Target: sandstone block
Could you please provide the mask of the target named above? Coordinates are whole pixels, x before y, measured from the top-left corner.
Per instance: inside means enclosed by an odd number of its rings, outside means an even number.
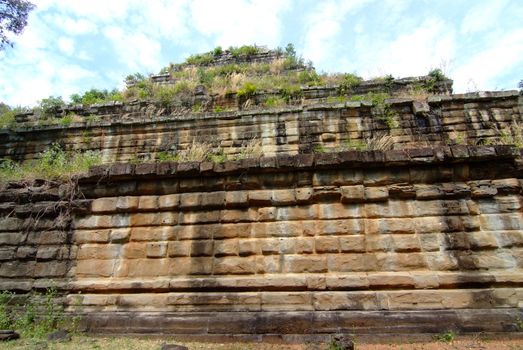
[[[421,248],[418,236],[406,235],[391,235],[392,242],[392,246],[396,252],[417,252],[421,251]]]
[[[179,206],[181,209],[196,208],[201,206],[202,194],[200,193],[184,193],[180,195],[180,202]]]
[[[174,225],[178,224],[179,213],[175,212],[156,212],[154,213],[138,213],[130,215],[130,225],[134,227],[147,226],[153,226]],[[181,219],[185,219],[187,215],[180,214]]]
[[[20,246],[16,251],[16,257],[19,259],[24,259],[33,258],[36,256],[37,248],[33,246]]]
[[[358,218],[362,217],[361,205],[354,204],[330,203],[328,204],[318,204],[313,206],[317,212],[319,219],[331,219],[354,218]]]
[[[117,259],[120,255],[120,246],[111,244],[83,244],[78,247],[77,256],[77,260],[90,260],[113,259]]]
[[[239,241],[239,255],[242,256],[257,255],[261,254],[261,248],[258,240],[254,239],[242,239],[240,240]]]
[[[126,228],[122,229],[116,229],[110,230],[109,239],[111,243],[125,243],[129,241],[130,235],[130,230],[129,228]]]
[[[237,256],[239,253],[239,243],[237,239],[226,239],[228,240],[224,240],[216,241],[214,243],[214,256],[218,257],[227,256]]]
[[[77,244],[92,243],[105,243],[109,241],[109,235],[112,230],[75,230],[73,235],[73,239]]]
[[[365,236],[365,247],[367,252],[383,251],[387,252],[393,250],[393,243],[391,235],[369,234]]]
[[[276,220],[278,209],[274,207],[263,207],[258,209],[258,221],[272,221]]]
[[[367,277],[367,273],[361,272],[352,272],[349,274],[343,274],[327,275],[326,280],[326,285],[329,290],[336,290],[359,289],[368,289],[369,285],[369,282]]]
[[[0,245],[17,245],[25,241],[27,236],[27,234],[26,233],[18,232],[0,232]]]
[[[38,232],[32,232],[28,234],[26,242],[29,244],[48,245],[65,244],[67,241],[67,233],[64,231],[42,231]]]
[[[261,298],[262,310],[267,311],[282,311],[286,310],[293,311],[304,311],[313,310],[312,301],[312,293],[308,292],[261,292]]]
[[[339,251],[339,238],[337,237],[332,237],[327,236],[323,237],[317,237],[315,240],[315,249],[316,253],[335,253]]]
[[[193,224],[210,223],[219,222],[221,217],[221,213],[218,209],[213,211],[191,212],[180,213],[180,224]]]
[[[378,303],[375,293],[361,292],[318,292],[314,294],[314,301],[313,301],[315,310],[374,310],[378,309]]]
[[[251,231],[254,226],[260,224],[252,223],[254,224],[248,223],[237,223],[233,224],[227,224],[215,225],[212,231],[214,239],[235,238],[247,238],[251,236]]]
[[[76,269],[75,271],[76,277],[109,277],[113,274],[113,270],[115,265],[116,260],[78,260],[76,265]]]
[[[129,211],[136,210],[138,207],[139,197],[123,196],[119,196],[121,197],[117,197],[116,206],[116,210],[119,211]]]
[[[363,235],[356,235],[352,236],[349,236],[339,237],[340,247],[341,252],[344,253],[352,253],[363,252],[366,250],[365,245],[365,236]]]
[[[230,209],[221,211],[221,222],[230,222],[234,223],[243,222],[250,222],[257,221],[258,217],[258,213],[257,209],[246,208],[242,209]]]
[[[286,189],[284,190],[273,190],[272,193],[272,204],[278,206],[293,205],[296,203],[295,192],[293,189]]]
[[[248,192],[246,191],[227,191],[225,194],[225,204],[227,208],[245,206],[248,204]]]
[[[146,246],[146,256],[149,258],[162,258],[166,257],[167,251],[167,243],[165,242],[156,242],[152,243],[147,243]]]
[[[225,197],[225,192],[221,191],[217,192],[213,192],[207,193],[202,194],[201,203],[202,207],[220,207],[224,206],[226,198]]]
[[[313,188],[307,187],[309,188],[296,188],[295,191],[295,197],[298,204],[306,204],[311,203],[314,192]]]
[[[167,241],[176,239],[177,235],[176,227],[171,227],[167,226],[161,227],[134,227],[130,229],[130,241]]]
[[[283,238],[283,237],[278,239],[279,241],[279,252],[282,254],[295,254],[296,250],[295,248],[296,241],[300,238],[291,238],[287,237]]]
[[[291,255],[289,256],[285,256],[283,266],[283,271],[287,273],[297,273],[312,272],[310,273],[327,272],[327,259],[323,256],[309,256]]]
[[[257,273],[268,273],[266,274],[273,273],[280,273],[281,271],[281,262],[279,256],[275,255],[270,255],[272,256],[260,256],[256,257],[257,267]]]
[[[157,210],[159,205],[158,196],[140,196],[139,199],[138,209],[144,211],[148,211]]]
[[[2,247],[4,248],[0,248],[0,261],[10,260],[14,258],[15,256],[15,251],[16,247]]]
[[[384,201],[388,200],[389,193],[388,192],[388,188],[386,187],[365,187],[364,190],[365,201]]]
[[[257,190],[255,191],[250,191],[248,192],[248,196],[249,204],[253,206],[268,206],[271,204],[272,200],[272,191],[268,190]]]
[[[300,222],[282,221],[284,222],[274,222],[258,223],[254,223],[252,227],[252,233],[255,238],[278,237],[293,237],[300,236],[303,232],[303,228],[300,224]]]
[[[254,274],[257,269],[256,259],[253,255],[249,257],[230,257],[216,258],[214,261],[214,267],[213,272],[218,275],[229,274],[235,275],[238,274]]]
[[[279,245],[279,240],[277,239],[264,239],[260,240],[260,248],[263,255],[268,255],[279,254],[280,250]]]
[[[314,239],[312,238],[297,238],[294,243],[295,249],[295,253],[298,254],[312,254],[314,251]]]
[[[169,257],[186,257],[191,255],[191,245],[192,241],[172,241],[174,242],[169,242],[168,245],[167,253]]]
[[[179,205],[180,199],[179,194],[170,194],[168,195],[159,196],[158,199],[158,204],[160,208],[165,209],[174,209],[179,207]]]
[[[67,270],[67,263],[64,261],[54,261],[50,262],[36,262],[34,269],[34,277],[65,277]]]
[[[405,219],[399,219],[386,218],[382,219],[365,219],[365,233],[369,235],[378,234],[411,234],[415,232],[415,229],[413,220],[407,218]]]
[[[364,202],[365,198],[365,187],[362,185],[355,185],[353,186],[342,186],[340,187],[341,195],[341,199],[342,203],[359,203]]]
[[[121,275],[129,277],[147,277],[168,276],[170,271],[170,264],[174,259],[164,259],[166,258],[154,259],[147,258],[145,259],[130,259],[125,261],[124,264],[127,266],[121,271],[126,271]]]
[[[440,234],[419,234],[418,237],[420,244],[421,249],[424,251],[428,252],[435,251],[439,251],[441,246],[440,238]]]
[[[117,208],[116,203],[117,205],[118,197],[113,197],[111,198],[98,198],[92,201],[91,206],[91,212],[96,213],[106,213],[115,212]]]
[[[136,259],[145,258],[146,256],[146,244],[141,242],[131,242],[124,245],[123,244],[122,251],[122,257],[126,259]]]

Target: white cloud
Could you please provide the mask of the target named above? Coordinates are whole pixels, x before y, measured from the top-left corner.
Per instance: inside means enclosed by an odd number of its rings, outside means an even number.
[[[469,10],[461,25],[461,30],[463,34],[471,34],[477,32],[485,31],[493,28],[500,19],[501,13],[509,1],[505,0],[487,1],[483,0]]]
[[[191,2],[190,6],[192,19],[192,25],[202,34],[209,38],[214,39],[213,44],[225,47],[233,45],[235,46],[247,44],[264,44],[275,47],[280,43],[283,24],[280,17],[281,13],[288,9],[290,2],[287,0],[255,0],[251,1],[237,0],[223,2],[211,0],[196,0]]]
[[[112,41],[112,46],[117,54],[119,60],[133,71],[147,69],[159,69],[157,68],[163,64],[159,61],[161,46],[159,42],[146,36],[145,34],[138,32],[131,32],[115,26],[110,26],[103,30],[105,36]]]
[[[341,32],[341,23],[351,11],[369,1],[367,0],[331,0],[319,2],[306,18],[306,24],[307,30],[305,34],[304,45],[304,51],[306,52],[307,58],[312,60],[316,64],[320,66],[325,64],[326,61],[331,60],[336,57],[335,48],[338,44],[340,39],[338,36]]]
[[[470,59],[455,69],[452,75],[454,79],[454,87],[456,91],[465,91],[471,89],[479,89],[481,90],[497,88],[494,84],[495,79],[500,75],[509,73],[512,69],[523,66],[523,28],[510,33],[500,36],[498,40],[492,43],[489,47],[478,53],[470,56]]]
[[[93,34],[97,32],[97,28],[95,24],[91,21],[87,19],[83,18],[78,19],[70,18],[65,18],[62,24],[63,28],[68,34],[73,35],[89,34]]]
[[[430,68],[435,68],[443,61],[450,61],[454,57],[456,44],[456,40],[454,32],[449,24],[440,19],[432,18],[425,21],[418,27],[406,34],[401,35],[391,42],[381,47],[372,46],[370,54],[375,57],[369,61],[360,62],[360,66],[364,66],[371,76],[390,74],[401,77],[413,75],[422,75],[427,73]]]
[[[58,39],[58,43],[57,44],[60,51],[65,54],[69,56],[73,54],[75,49],[75,45],[73,40],[69,38],[62,37]]]

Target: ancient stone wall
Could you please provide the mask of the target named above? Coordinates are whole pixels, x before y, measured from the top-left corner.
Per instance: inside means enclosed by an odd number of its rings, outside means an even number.
[[[99,150],[102,154],[104,162],[155,159],[158,152],[184,149],[194,142],[209,142],[218,147],[231,157],[239,153],[242,145],[255,138],[262,143],[264,155],[311,153],[317,150],[325,151],[349,147],[355,144],[366,144],[387,135],[391,135],[394,149],[414,148],[432,145],[467,144],[486,144],[498,142],[523,117],[523,97],[516,91],[432,96],[425,102],[410,99],[390,99],[391,111],[384,118],[370,102],[315,103],[264,110],[253,110],[219,113],[193,113],[174,116],[158,116],[159,110],[150,104],[120,105],[100,107],[97,113],[104,116],[101,121],[76,123],[66,126],[43,126],[21,127],[12,131],[0,130],[0,157],[7,157],[19,160],[35,158],[55,141],[61,144],[67,149],[78,150]]]
[[[83,314],[83,323],[90,331],[185,334],[209,337],[226,334],[260,337],[272,334],[328,334],[340,332],[439,332],[452,328],[468,331],[515,331],[523,300],[523,231],[520,150],[506,146],[450,146],[408,150],[287,155],[221,163],[116,164],[96,167],[78,180],[78,187],[44,185],[7,189],[1,194],[0,288],[22,292],[55,284],[65,295],[69,311]]]

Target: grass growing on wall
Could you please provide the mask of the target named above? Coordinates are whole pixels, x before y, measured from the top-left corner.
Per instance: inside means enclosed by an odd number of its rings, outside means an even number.
[[[8,159],[0,159],[0,182],[4,183],[9,181],[13,181],[39,179],[66,179],[74,175],[87,171],[90,166],[101,164],[101,158],[100,153],[95,151],[77,152],[69,152],[65,151],[57,144],[52,144],[47,150],[40,154],[39,159],[18,163]]]

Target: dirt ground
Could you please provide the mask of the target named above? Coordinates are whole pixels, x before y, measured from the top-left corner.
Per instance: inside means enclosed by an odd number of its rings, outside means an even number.
[[[71,349],[78,350],[96,349],[109,350],[123,350],[160,349],[163,343],[185,345],[191,350],[201,349],[234,350],[336,350],[327,343],[283,344],[253,343],[214,343],[190,342],[173,339],[153,339],[126,337],[100,337],[74,336],[72,341],[60,343],[41,340],[23,339],[0,344],[0,349],[16,350],[21,349],[50,350],[54,349],[59,350]],[[388,339],[379,339],[379,343],[369,343],[368,339],[355,340],[356,350],[441,350],[473,350],[477,349],[508,350],[523,349],[523,336],[511,336],[495,337],[484,335],[472,335],[470,336],[456,336],[452,341],[428,340]]]

